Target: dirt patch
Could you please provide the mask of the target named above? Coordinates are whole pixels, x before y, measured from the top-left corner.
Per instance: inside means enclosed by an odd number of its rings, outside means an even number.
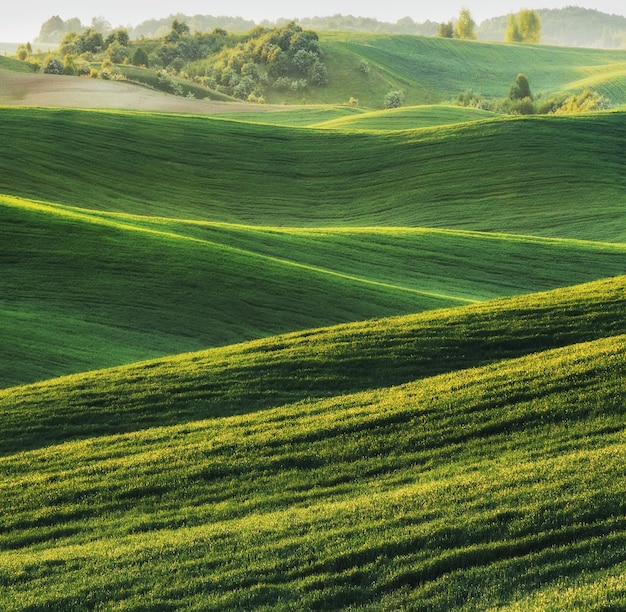
[[[263,110],[263,106],[243,103],[190,99],[154,91],[138,85],[121,81],[104,81],[95,79],[37,74],[28,74],[0,71],[0,105],[11,106],[81,108],[98,109],[121,109],[142,111],[205,114],[239,111],[256,111]]]

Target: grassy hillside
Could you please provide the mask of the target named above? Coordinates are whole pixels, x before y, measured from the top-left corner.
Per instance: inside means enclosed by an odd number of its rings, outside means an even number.
[[[4,387],[66,374],[164,355],[233,343],[283,332],[379,316],[410,313],[572,284],[623,273],[626,245],[448,231],[381,228],[304,230],[295,228],[257,227],[151,219],[102,213],[0,197],[0,262],[3,267],[1,287],[0,352],[13,356],[0,364],[0,385]]]
[[[347,75],[324,90],[328,101],[359,97],[359,107],[321,106],[215,116],[49,109],[2,108],[0,157],[0,542],[0,610],[468,610],[623,609],[626,560],[624,411],[626,398],[626,177],[623,172],[624,112],[508,119],[446,106],[413,106],[385,112],[365,112],[379,93],[402,87],[410,104],[449,99],[470,86],[490,96],[524,70],[534,86],[563,91],[587,84],[626,102],[622,54],[395,37],[328,36],[328,66]]]
[[[0,54],[0,71],[20,72],[24,72],[33,73],[33,65],[29,63],[22,61],[17,60]]]
[[[383,109],[386,94],[392,90],[402,90],[406,106],[455,102],[460,93],[470,90],[490,98],[501,98],[507,95],[518,73],[526,73],[534,94],[547,99],[558,93],[579,92],[587,86],[609,98],[615,107],[626,105],[626,52],[622,50],[606,50],[465,41],[431,37],[348,33],[319,33],[328,75],[328,84],[320,87],[310,85],[303,90],[279,89],[264,85],[261,92],[267,103],[347,105],[350,99],[356,99],[361,109]],[[149,70],[120,65],[117,69],[133,80],[171,93],[173,88],[160,82],[155,67]],[[227,99],[224,95],[190,82],[172,78],[181,87],[176,87],[184,96],[190,92],[197,98]],[[0,68],[31,70],[31,65],[4,58]],[[187,66],[189,73],[204,74],[204,70]],[[150,54],[161,43],[149,42]],[[593,79],[587,80],[589,71],[593,71]]]
[[[287,128],[184,116],[51,110],[7,109],[3,114],[0,136],[13,144],[0,151],[0,193],[104,210],[260,225],[315,226],[418,226],[471,229],[618,242],[625,239],[626,218],[622,202],[625,179],[620,160],[626,130],[621,112],[575,117],[536,117],[525,119],[499,119],[409,132],[367,133]]]
[[[0,428],[1,452],[9,452],[96,435],[120,433],[148,427],[251,412],[303,400],[401,384],[434,375],[477,366],[549,349],[626,333],[626,276],[556,291],[459,308],[313,330],[104,371],[73,376],[29,386],[0,391]]]
[[[0,131],[12,144],[0,152],[0,224],[0,259],[3,263],[0,348],[11,357],[0,364],[0,386],[4,387],[82,371],[313,327],[407,313],[564,286],[624,273],[625,215],[622,196],[625,180],[619,160],[625,130],[621,112],[577,117],[479,120],[435,128],[367,130],[369,126],[397,126],[468,118],[467,110],[441,108],[358,114],[321,123],[325,128],[297,128],[202,117],[112,112],[6,109]],[[277,111],[304,123],[305,110]],[[328,115],[315,111],[309,119],[318,125]]]
[[[624,605],[623,574],[625,559],[623,436],[626,336],[616,336],[577,345],[575,331],[564,348],[425,379],[402,386],[297,403],[245,415],[150,428],[125,435],[91,438],[0,458],[0,498],[4,511],[0,520],[1,600],[5,610],[83,607],[242,609],[401,609],[430,610],[506,608],[541,609],[550,601],[565,609],[594,609],[601,601],[618,609]],[[66,424],[91,422],[94,435],[105,411],[97,387],[85,405],[63,417]],[[154,376],[151,391],[137,407],[137,414],[159,416],[160,376]],[[554,323],[568,326],[568,294],[542,298],[553,309]],[[89,381],[73,379],[49,385],[56,396],[75,384],[88,397]],[[48,401],[42,388],[31,400],[31,408],[42,410]],[[606,285],[595,288],[599,316],[607,312],[600,306]],[[172,370],[184,375],[186,365],[173,360]],[[614,321],[623,327],[623,305]],[[121,385],[117,391],[121,399],[129,387]],[[532,312],[541,317],[539,299]]]
[[[626,104],[626,75],[622,72],[626,62],[626,52],[529,45],[478,42],[424,37],[357,34],[326,34],[321,37],[330,79],[327,88],[309,88],[306,93],[306,100],[313,103],[322,101],[347,102],[351,96],[357,98],[363,107],[382,108],[387,91],[398,89],[403,91],[406,105],[429,104],[454,101],[461,92],[471,89],[490,98],[500,98],[507,95],[516,75],[522,71],[528,76],[533,93],[546,96],[579,87],[578,82],[586,69],[593,68],[599,75],[594,87],[598,92],[609,97],[616,106]],[[367,62],[370,71],[366,74],[359,69],[363,61]],[[287,100],[283,98],[269,99],[275,101]],[[621,73],[615,73],[619,65]]]

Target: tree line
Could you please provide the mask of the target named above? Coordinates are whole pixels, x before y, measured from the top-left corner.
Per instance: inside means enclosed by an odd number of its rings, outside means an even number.
[[[538,13],[534,10],[524,9],[518,13],[509,15],[505,35],[505,42],[539,43],[541,36],[541,25]],[[439,24],[437,35],[444,38],[454,38],[468,40],[474,40],[477,38],[476,29],[476,24],[470,12],[467,8],[462,8],[457,19]]]

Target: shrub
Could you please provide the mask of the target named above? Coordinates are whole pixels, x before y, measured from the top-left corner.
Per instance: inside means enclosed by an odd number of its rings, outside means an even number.
[[[447,21],[449,22],[444,22],[439,24],[438,29],[438,36],[444,38],[454,38],[454,25],[452,21]]]
[[[63,67],[63,74],[71,76],[78,74],[78,69],[75,62],[74,58],[70,55],[66,55],[64,58]]]
[[[533,99],[531,92],[529,83],[528,78],[523,74],[521,73],[517,75],[516,82],[511,88],[509,94],[510,99],[515,100],[522,100],[528,98]]]
[[[393,108],[397,108],[401,107],[402,103],[402,99],[403,97],[401,91],[390,91],[385,97],[385,108],[389,109]]]
[[[313,85],[320,86],[327,85],[328,81],[327,69],[324,63],[320,61],[316,61],[311,67],[308,72],[308,77],[310,81]]]
[[[54,57],[48,57],[44,64],[44,70],[43,70],[45,74],[54,74],[59,75],[63,74],[64,67],[62,62],[58,59]]]

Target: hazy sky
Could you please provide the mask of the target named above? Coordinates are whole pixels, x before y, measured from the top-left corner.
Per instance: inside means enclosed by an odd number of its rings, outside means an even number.
[[[147,19],[167,17],[175,13],[213,15],[240,16],[257,22],[267,19],[325,16],[337,14],[374,17],[380,20],[394,22],[407,15],[418,22],[429,20],[440,22],[455,17],[462,7],[467,7],[476,21],[517,11],[523,8],[560,8],[572,5],[584,6],[608,13],[626,15],[626,2],[622,0],[564,0],[433,0],[429,2],[398,0],[382,0],[366,2],[362,0],[310,0],[306,2],[289,2],[277,0],[154,0],[150,2],[134,2],[126,0],[109,0],[105,2],[88,0],[20,0],[10,2],[3,12],[0,22],[0,42],[28,42],[38,35],[42,23],[55,14],[65,20],[77,16],[83,24],[90,24],[92,18],[102,16],[114,26],[136,25]]]

